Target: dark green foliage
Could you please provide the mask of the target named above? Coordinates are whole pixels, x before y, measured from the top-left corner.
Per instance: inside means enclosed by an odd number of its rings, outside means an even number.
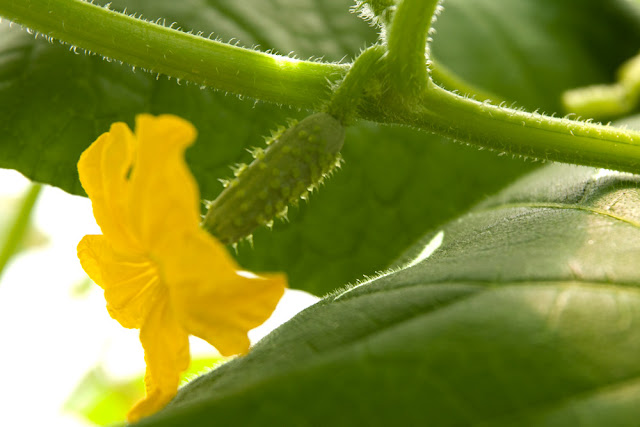
[[[438,425],[535,426],[635,426],[640,415],[640,366],[637,355],[640,350],[640,272],[636,266],[640,253],[640,177],[561,164],[539,170],[442,228],[443,244],[429,257],[414,264],[411,253],[394,271],[367,283],[332,294],[271,334],[247,356],[232,362],[188,384],[165,410],[138,425],[142,426],[207,425],[214,421],[219,425],[340,426]],[[429,237],[412,249],[414,256],[424,249]]]
[[[244,268],[259,271],[286,270],[292,286],[320,295],[384,267],[423,233],[459,214],[529,169],[533,165],[454,145],[442,138],[405,129],[359,123],[348,129],[343,154],[346,165],[309,203],[289,212],[290,224],[276,224],[273,231],[262,229],[255,232],[254,249],[241,244],[237,255]],[[193,122],[199,131],[198,141],[186,155],[206,200],[213,200],[223,190],[218,180],[229,175],[228,166],[251,159],[245,149],[261,144],[262,136],[289,117],[300,118],[309,114],[238,98],[154,75],[94,56],[70,52],[68,46],[46,42],[4,22],[0,30],[0,167],[13,168],[38,181],[53,184],[75,194],[83,194],[74,167],[81,152],[115,120],[132,124],[135,113],[175,113]],[[538,107],[550,113],[558,110],[562,89],[611,80],[615,67],[634,53],[640,43],[637,16],[624,11],[625,1],[576,0],[446,0],[434,37],[433,52],[440,62],[478,86],[533,109]],[[311,1],[224,0],[207,2],[155,0],[113,1],[112,9],[126,9],[154,20],[161,17],[185,30],[212,32],[223,40],[238,39],[241,45],[296,53],[299,57],[322,56],[327,60],[352,59],[360,49],[376,40],[376,31],[348,11],[351,0]]]

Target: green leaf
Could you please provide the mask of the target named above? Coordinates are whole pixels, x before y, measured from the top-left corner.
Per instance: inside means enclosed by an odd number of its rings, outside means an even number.
[[[472,83],[531,110],[539,108],[549,114],[562,112],[560,94],[567,89],[595,83],[607,83],[613,81],[616,68],[626,59],[636,54],[640,43],[639,12],[626,0],[597,1],[550,0],[513,1],[507,0],[444,0],[444,11],[437,21],[432,50],[435,57],[460,76]]]
[[[640,272],[637,261],[640,256],[640,176],[566,165],[551,165],[528,176],[441,229],[442,243],[426,260],[413,258],[427,247],[431,236],[415,247],[404,266],[374,280],[334,294],[306,310],[259,343],[250,354],[188,384],[165,410],[137,424],[141,426],[208,425],[213,420],[222,425],[357,425],[386,426],[390,425],[591,426],[635,426],[640,415],[640,327]]]
[[[441,138],[401,128],[380,127],[362,122],[349,129],[343,152],[347,165],[305,206],[291,211],[291,223],[255,233],[254,250],[241,245],[238,257],[245,268],[261,271],[285,270],[296,287],[320,294],[384,267],[420,235],[463,211],[529,169],[531,165],[443,142]],[[237,98],[156,76],[96,57],[70,52],[68,46],[47,43],[5,23],[0,24],[0,98],[15,101],[0,103],[0,167],[15,168],[37,181],[53,184],[75,194],[82,194],[75,167],[80,152],[115,120],[132,124],[135,113],[175,113],[195,123],[200,137],[187,156],[205,199],[213,199],[223,189],[217,179],[230,176],[229,165],[251,159],[245,148],[261,144],[263,136],[291,116],[301,118],[305,113]],[[615,2],[564,0],[557,5],[533,0],[517,2],[529,13],[499,13],[514,8],[509,0],[475,1],[446,0],[435,37],[434,51],[443,64],[479,85],[527,105],[554,108],[562,89],[596,81],[629,56],[628,51],[638,45],[638,21],[615,14]],[[261,49],[272,48],[284,53],[295,51],[300,57],[323,56],[328,60],[354,57],[360,48],[375,41],[375,30],[348,13],[351,0],[311,1],[241,1],[177,2],[165,0],[114,1],[112,8],[140,13],[149,20],[163,17],[186,30],[203,31],[226,40],[235,37],[245,46],[260,44]],[[475,31],[463,15],[487,17],[486,28],[514,27],[507,41],[500,41],[492,31]],[[590,36],[577,31],[593,25],[611,46],[583,41]],[[585,54],[567,56],[550,64],[539,48],[548,48],[556,60],[574,46],[579,46]],[[549,28],[562,32],[561,44],[552,47],[545,32]],[[534,43],[527,37],[534,33],[546,43]],[[521,37],[517,31],[521,28],[528,29]]]

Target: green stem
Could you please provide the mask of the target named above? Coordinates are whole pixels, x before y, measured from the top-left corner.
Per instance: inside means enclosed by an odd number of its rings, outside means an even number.
[[[6,265],[11,258],[16,252],[23,239],[28,227],[32,211],[40,193],[41,189],[41,184],[31,184],[30,188],[26,192],[16,213],[13,219],[8,226],[9,233],[3,244],[0,248],[0,277]]]
[[[426,87],[429,76],[426,62],[428,58],[427,41],[428,33],[440,0],[402,0],[394,14],[393,21],[389,29],[388,42],[388,52],[387,65],[392,84],[404,96],[412,97],[420,94]]]
[[[372,71],[375,69],[375,66],[385,53],[386,49],[380,45],[374,45],[361,53],[356,59],[347,74],[334,93],[327,111],[332,116],[339,119],[344,124],[350,122],[357,113],[357,108],[367,87],[371,82]]]
[[[392,121],[401,124],[409,125],[450,137],[457,141],[495,150],[501,154],[520,155],[528,158],[586,165],[636,173],[640,173],[640,133],[607,126],[554,117],[507,108],[463,97],[447,91],[435,85],[431,84],[420,106],[408,106],[399,111],[400,106],[393,111],[394,116],[390,118],[388,108],[369,112],[367,118],[380,121],[382,116],[387,115],[387,122]]]
[[[49,37],[59,39],[71,45],[157,73],[164,74],[217,89],[262,100],[291,105],[302,108],[316,108],[320,102],[329,98],[329,82],[342,78],[348,69],[348,65],[343,65],[303,61],[238,47],[190,34],[138,19],[80,0],[0,0],[0,16],[27,27]]]

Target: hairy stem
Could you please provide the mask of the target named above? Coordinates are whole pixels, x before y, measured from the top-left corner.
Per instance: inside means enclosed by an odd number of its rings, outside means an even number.
[[[388,53],[387,64],[390,80],[396,89],[405,96],[412,96],[419,95],[426,87],[429,76],[426,63],[428,54],[427,47],[427,41],[428,33],[440,0],[402,0],[395,13],[389,30],[388,41]]]
[[[387,122],[391,121],[416,127],[449,137],[457,141],[495,150],[502,154],[518,155],[534,159],[562,162],[640,173],[640,133],[604,125],[583,122],[512,109],[463,97],[447,91],[431,83],[429,88],[418,108],[414,105],[403,110],[401,104],[393,111],[394,117],[388,117],[389,109],[368,112],[369,119],[380,120],[380,116],[387,115]]]
[[[28,227],[32,211],[40,193],[41,189],[41,185],[32,183],[21,201],[20,205],[8,226],[9,233],[0,247],[0,277],[8,262],[15,253],[23,239]]]
[[[379,45],[375,45],[362,52],[356,59],[344,79],[334,93],[327,112],[331,115],[337,118],[343,123],[348,123],[357,113],[357,108],[360,103],[363,94],[369,83],[376,65],[386,52],[383,46]]]
[[[238,47],[190,34],[138,19],[80,0],[0,0],[0,16],[36,31],[46,36],[55,38],[74,46],[154,72],[164,74],[221,90],[262,100],[305,108],[315,108],[320,101],[329,99],[328,81],[341,79],[349,68],[345,65],[302,61],[290,58]]]

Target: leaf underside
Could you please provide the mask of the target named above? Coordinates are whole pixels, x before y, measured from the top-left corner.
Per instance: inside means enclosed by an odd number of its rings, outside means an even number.
[[[640,415],[640,272],[636,266],[640,255],[640,176],[565,165],[553,165],[534,172],[460,218],[442,227],[443,243],[427,259],[412,262],[431,240],[431,235],[409,251],[394,270],[370,282],[332,294],[295,317],[258,344],[248,356],[233,361],[185,386],[165,410],[137,424],[141,426],[208,425],[214,420],[219,425],[361,425],[386,426],[390,425],[585,426],[635,426]]]

